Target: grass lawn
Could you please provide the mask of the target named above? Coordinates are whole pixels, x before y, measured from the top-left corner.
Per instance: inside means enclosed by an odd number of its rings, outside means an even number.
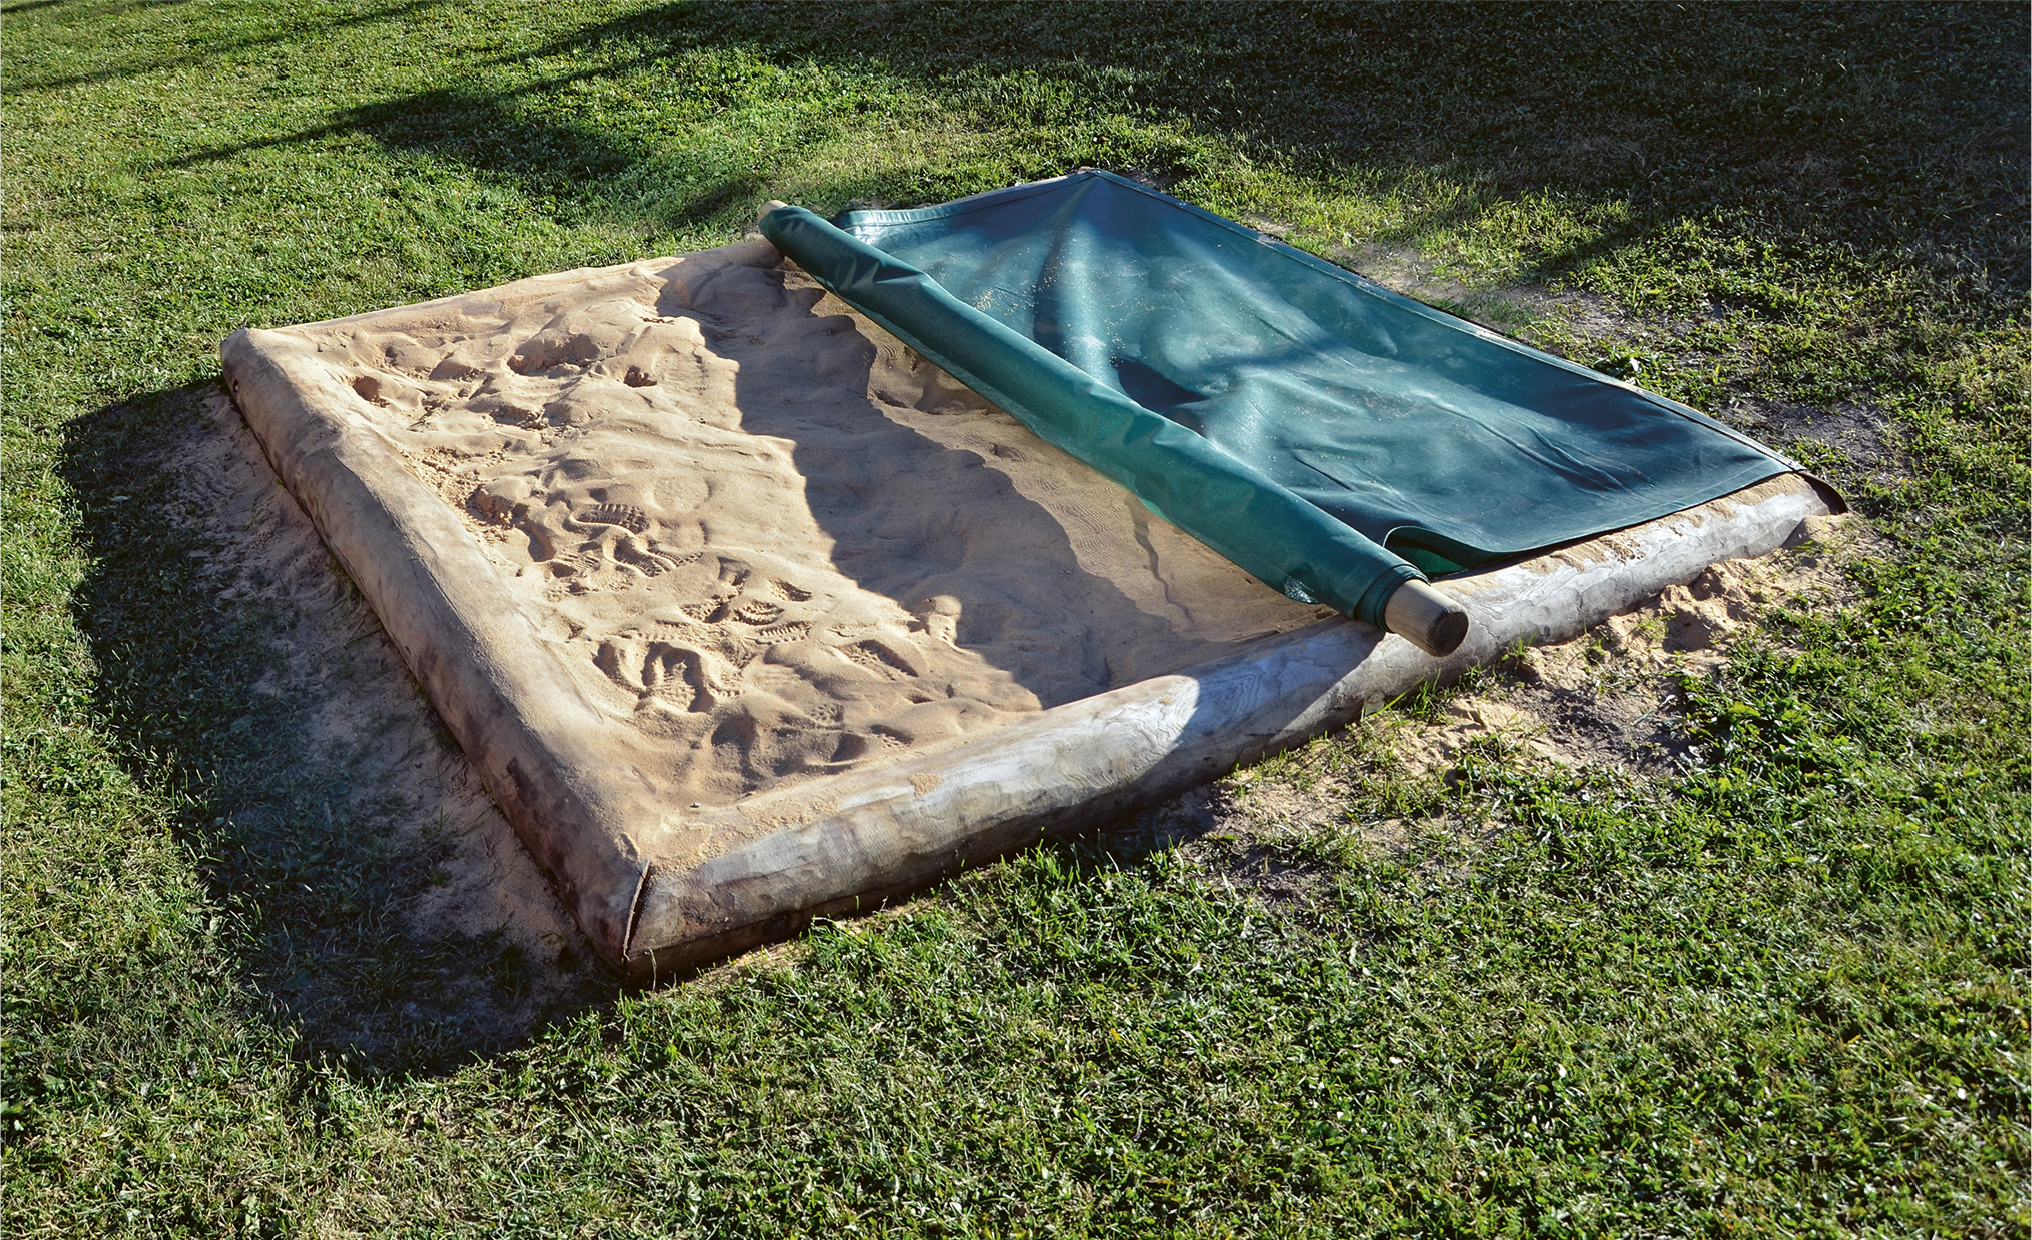
[[[12,0],[4,7],[4,900],[0,1230],[35,1235],[1478,1235],[2011,1236],[2027,1231],[2027,23],[2023,5],[1060,6]],[[1481,735],[1436,766],[1403,756],[1460,701],[1532,692],[1526,659],[1235,777],[1183,809],[987,868],[912,901],[650,992],[624,992],[569,939],[423,932],[412,912],[438,882],[416,814],[317,724],[332,695],[402,682],[378,630],[323,563],[329,607],[228,587],[233,532],[173,460],[214,428],[221,336],[733,240],[761,203],[931,202],[1083,165],[1126,171],[1352,266],[1387,265],[1431,296],[1739,424],[1825,471],[1856,508],[1826,588],[1772,604],[1726,655],[1652,676],[1656,761],[1548,763],[1513,737]],[[1613,655],[1560,700],[1585,715],[1634,684]],[[275,635],[347,623],[338,659],[306,670]],[[419,763],[458,764],[412,699]]]

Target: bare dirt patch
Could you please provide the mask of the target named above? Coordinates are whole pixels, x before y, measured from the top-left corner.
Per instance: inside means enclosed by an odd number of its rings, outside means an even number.
[[[1724,414],[1729,423],[1780,447],[1790,447],[1801,440],[1834,451],[1857,473],[1879,484],[1890,484],[1909,474],[1910,467],[1891,419],[1882,411],[1865,404],[1845,404],[1830,408],[1811,407],[1764,398],[1742,397],[1731,401]]]
[[[1535,343],[1533,325],[1542,321],[1557,321],[1563,330],[1586,340],[1613,338],[1630,330],[1631,320],[1598,294],[1572,289],[1556,291],[1536,282],[1495,288],[1472,285],[1439,276],[1434,264],[1414,250],[1380,243],[1369,243],[1351,247],[1330,247],[1328,258],[1391,290],[1465,318],[1487,328]],[[1272,226],[1258,225],[1267,232]]]

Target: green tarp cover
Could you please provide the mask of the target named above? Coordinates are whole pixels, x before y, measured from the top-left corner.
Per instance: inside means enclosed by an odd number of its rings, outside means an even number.
[[[1799,467],[1694,410],[1487,332],[1246,228],[1115,175],[1091,170],[917,210],[847,212],[831,223],[795,206],[769,212],[762,232],[819,282],[1056,445],[1128,488],[1156,513],[1294,598],[1323,602],[1380,627],[1384,602],[1406,580],[1489,564],[1653,519]]]

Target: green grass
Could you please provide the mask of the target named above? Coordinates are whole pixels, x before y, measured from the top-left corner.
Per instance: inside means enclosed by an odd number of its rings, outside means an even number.
[[[2026,1229],[2027,44],[2020,6],[1132,7],[23,3],[5,11],[4,396],[4,1217],[7,1234],[993,1235],[2017,1235]],[[1752,429],[1834,477],[1879,540],[1848,566],[1849,603],[1782,609],[1714,675],[1687,677],[1674,715],[1691,761],[1661,774],[1534,766],[1497,742],[1473,748],[1450,784],[1406,775],[1362,729],[1265,764],[1206,837],[1136,828],[1026,854],[872,918],[832,925],[677,986],[626,994],[583,962],[531,962],[497,939],[420,939],[400,913],[431,864],[394,846],[403,806],[347,793],[351,759],[315,737],[316,704],[257,693],[292,616],[219,595],[209,528],[159,466],[199,432],[222,335],[732,239],[761,202],[935,201],[1085,164],[1137,173],[1215,211],[1289,225],[1291,242],[1330,256],[1389,246],[1456,288],[1544,290],[1513,327]],[[482,992],[525,993],[557,973],[526,1032],[469,1016]],[[1279,825],[1260,809],[1266,787],[1335,798],[1310,825]],[[333,678],[388,675],[367,640]]]

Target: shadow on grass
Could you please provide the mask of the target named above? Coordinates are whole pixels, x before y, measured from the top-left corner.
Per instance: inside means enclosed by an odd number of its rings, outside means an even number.
[[[77,621],[101,670],[97,704],[135,767],[182,802],[180,830],[238,947],[244,981],[281,1022],[298,1025],[302,1055],[344,1054],[367,1072],[433,1070],[517,1043],[558,1016],[612,997],[616,987],[558,911],[404,669],[371,613],[258,457],[215,383],[140,394],[71,423],[61,466],[82,511],[92,566],[73,596]]]
[[[1451,5],[1111,5],[1067,15],[1048,6],[919,4],[787,6],[709,1],[662,6],[596,25],[497,63],[590,65],[503,88],[442,88],[365,105],[268,146],[359,131],[390,147],[474,167],[576,212],[676,228],[705,224],[737,230],[788,181],[810,184],[806,161],[829,140],[883,142],[859,117],[897,106],[899,89],[962,132],[1018,134],[1001,156],[981,161],[945,152],[812,187],[805,204],[827,212],[860,197],[911,205],[1095,164],[1168,184],[1206,170],[1192,135],[1208,136],[1312,178],[1358,177],[1372,193],[1439,176],[1469,191],[1413,211],[1389,238],[1404,243],[1475,220],[1493,203],[1543,192],[1585,203],[1625,202],[1629,215],[1587,242],[1541,253],[1535,277],[1554,276],[1680,219],[1724,216],[1777,243],[1809,237],[1951,267],[1973,286],[2023,290],[2026,280],[2025,24],[2002,5],[1774,5],[1715,10],[1699,6],[1510,4],[1467,11]],[[759,152],[742,144],[670,156],[671,129],[629,120],[576,121],[584,88],[595,85],[695,120],[824,88],[838,97]],[[168,161],[180,165],[238,154],[230,145]],[[831,87],[807,87],[798,72],[834,70]]]
[[[19,3],[0,5],[0,14],[11,15],[63,8],[88,12],[91,16],[100,17],[126,12],[131,10],[180,6],[190,0],[115,0],[109,4],[106,0],[23,0]]]
[[[220,40],[196,46],[175,55],[154,55],[107,62],[103,57],[100,66],[88,72],[44,78],[27,78],[8,82],[13,92],[54,91],[198,65],[218,57],[238,53],[243,56],[288,42],[303,33],[301,26],[291,26],[244,38]],[[89,0],[33,0],[4,8],[5,13],[13,15],[41,8],[79,6],[63,17],[102,20],[134,11],[182,6],[190,0],[130,0],[94,4]],[[390,6],[353,13],[321,23],[324,29],[371,25],[378,22],[397,20],[440,5],[441,0],[407,0]]]

